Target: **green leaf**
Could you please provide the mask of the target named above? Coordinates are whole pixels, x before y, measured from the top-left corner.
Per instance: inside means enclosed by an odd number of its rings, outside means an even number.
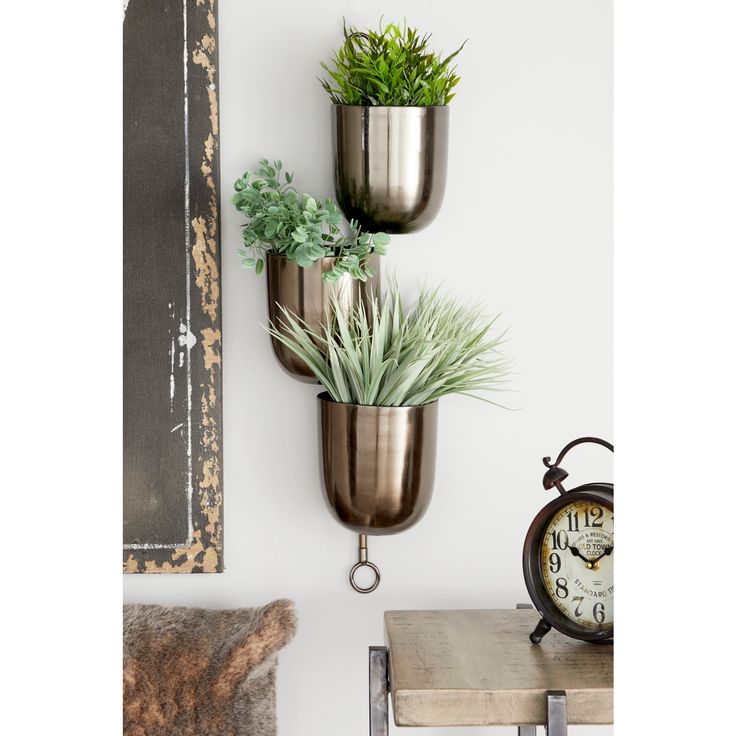
[[[300,267],[305,268],[312,266],[313,260],[309,255],[305,248],[299,248],[297,251],[294,259]]]

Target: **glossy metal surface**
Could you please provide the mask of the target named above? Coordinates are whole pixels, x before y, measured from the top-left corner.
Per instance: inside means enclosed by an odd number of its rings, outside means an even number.
[[[371,107],[333,105],[332,115],[333,149],[337,200],[347,218],[356,219],[365,230],[373,232],[406,233],[421,230],[433,221],[441,205],[446,184],[449,113],[448,106],[424,107]]]
[[[303,320],[316,332],[331,318],[333,294],[337,294],[341,305],[347,312],[361,299],[380,293],[380,256],[372,255],[368,261],[375,273],[374,278],[362,283],[346,275],[333,284],[322,280],[322,274],[332,269],[335,258],[324,258],[307,268],[300,268],[295,261],[291,261],[282,256],[268,254],[267,259],[267,270],[269,317],[272,324],[278,327],[283,314],[276,304],[284,306]],[[284,345],[272,337],[272,347],[281,365],[294,376],[306,382],[317,383],[312,373],[304,362]]]
[[[354,564],[349,573],[349,581],[353,589],[357,592],[363,594],[367,594],[373,592],[378,586],[380,582],[380,572],[377,566],[368,560],[367,534],[359,534],[359,558],[358,562]],[[363,567],[366,567],[372,571],[373,575],[373,582],[369,585],[363,587],[359,585],[355,578],[356,573]]]
[[[388,651],[385,646],[370,646],[369,651],[369,736],[389,736],[389,705],[388,701],[389,689],[389,674]]]
[[[547,694],[547,736],[567,736],[568,732],[567,703],[565,690],[550,690]]]
[[[335,518],[345,526],[361,534],[380,535],[397,533],[410,527],[420,519],[428,507],[432,495],[435,470],[438,402],[418,407],[375,407],[333,402],[325,392],[318,396],[321,415],[321,436],[323,479],[328,504]]]

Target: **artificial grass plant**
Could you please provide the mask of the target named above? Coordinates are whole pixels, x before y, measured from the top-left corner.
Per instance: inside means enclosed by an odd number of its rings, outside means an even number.
[[[353,27],[343,26],[344,43],[332,56],[331,66],[321,63],[329,78],[319,80],[334,104],[370,106],[440,106],[448,104],[454,96],[453,90],[460,80],[451,64],[464,45],[443,59],[441,55],[429,50],[430,34],[421,35],[418,29],[408,27],[405,21],[403,27],[393,23],[386,25],[379,24],[378,30],[359,30]]]
[[[338,294],[333,301],[333,316],[323,331],[314,331],[287,309],[283,308],[279,326],[271,324],[268,332],[302,358],[335,402],[382,406],[411,406],[427,404],[449,394],[462,394],[490,401],[474,393],[502,391],[509,373],[509,362],[499,351],[505,333],[493,331],[497,318],[484,315],[481,305],[463,302],[450,295],[441,295],[438,289],[423,289],[414,305],[406,310],[395,282],[391,282],[381,302],[373,296],[367,304],[360,300],[347,314],[340,307]]]

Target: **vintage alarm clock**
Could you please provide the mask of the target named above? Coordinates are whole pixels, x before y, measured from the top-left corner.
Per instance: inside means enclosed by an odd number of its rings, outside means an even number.
[[[544,489],[556,488],[560,495],[542,508],[533,521],[526,536],[523,552],[523,572],[527,588],[532,601],[542,618],[530,637],[537,644],[552,627],[573,638],[593,642],[612,641],[614,612],[613,551],[613,483],[589,483],[567,491],[562,484],[569,474],[559,466],[570,449],[584,443],[596,443],[613,451],[613,445],[603,439],[584,437],[573,441],[564,447],[553,465],[547,456],[542,461],[548,469],[544,474],[543,483]]]

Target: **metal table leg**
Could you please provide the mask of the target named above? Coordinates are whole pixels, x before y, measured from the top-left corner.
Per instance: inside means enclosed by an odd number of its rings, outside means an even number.
[[[370,736],[388,736],[388,649],[383,646],[370,646],[369,651],[369,732]]]
[[[547,697],[547,736],[567,736],[566,691],[549,691]]]

